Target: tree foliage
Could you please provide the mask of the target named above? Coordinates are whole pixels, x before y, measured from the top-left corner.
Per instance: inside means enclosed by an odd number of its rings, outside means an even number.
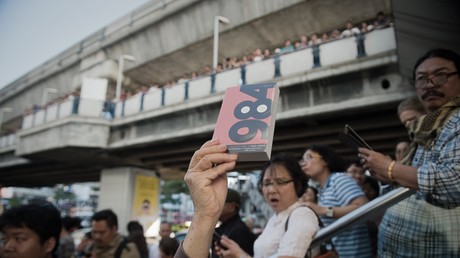
[[[187,186],[184,180],[165,180],[162,186],[162,190],[161,192],[162,196],[161,201],[163,203],[167,202],[176,203],[177,201],[172,196],[173,194],[177,194],[182,193],[189,194],[189,191]]]

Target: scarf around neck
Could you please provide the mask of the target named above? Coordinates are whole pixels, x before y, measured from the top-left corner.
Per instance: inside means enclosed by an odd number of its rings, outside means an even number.
[[[407,122],[406,125],[411,143],[408,148],[401,163],[405,165],[411,165],[412,160],[416,150],[418,146],[422,146],[428,149],[432,148],[433,145],[439,134],[451,116],[457,111],[460,106],[460,96],[456,96],[450,101],[445,104],[433,112],[423,116],[415,120]]]

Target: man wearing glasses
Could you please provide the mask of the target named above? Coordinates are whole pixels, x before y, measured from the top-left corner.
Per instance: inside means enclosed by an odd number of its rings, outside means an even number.
[[[427,115],[408,123],[409,134],[413,142],[408,152],[411,158],[397,162],[382,154],[360,147],[360,156],[366,168],[370,169],[379,180],[389,183],[395,183],[416,190],[416,193],[388,209],[381,223],[378,238],[379,243],[378,248],[379,257],[460,257],[460,114],[460,57],[458,53],[445,49],[433,49],[420,58],[414,67],[413,82],[418,97],[426,109]]]

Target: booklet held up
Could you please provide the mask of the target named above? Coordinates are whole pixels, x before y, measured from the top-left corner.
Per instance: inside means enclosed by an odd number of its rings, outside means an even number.
[[[265,161],[270,159],[274,132],[279,95],[279,89],[275,83],[244,85],[236,87],[231,87],[226,90],[215,128],[213,138],[219,138],[221,143],[226,144],[230,153],[238,153],[238,161]]]

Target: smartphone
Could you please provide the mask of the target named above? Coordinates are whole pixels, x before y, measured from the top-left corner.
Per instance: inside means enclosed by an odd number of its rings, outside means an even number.
[[[359,147],[364,147],[369,149],[372,150],[372,148],[354,131],[352,127],[347,124],[346,124],[344,129],[343,131],[339,133],[339,139],[346,145],[352,149],[357,152]]]
[[[216,244],[220,246],[219,247],[225,250],[227,250],[227,248],[225,248],[225,247],[221,245],[220,241],[221,239],[221,235],[215,231],[213,233],[213,239]]]
[[[213,233],[213,238],[215,241],[220,240],[221,236],[220,234],[215,231]]]

